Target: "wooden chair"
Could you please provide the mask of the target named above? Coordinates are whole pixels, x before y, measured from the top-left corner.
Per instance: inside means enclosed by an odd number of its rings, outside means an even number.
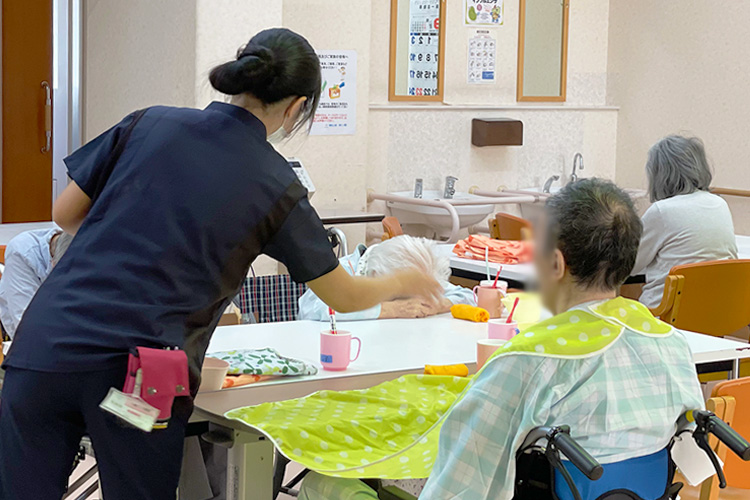
[[[0,264],[5,264],[5,259],[6,245],[0,245]]]
[[[493,239],[508,240],[518,241],[531,239],[532,235],[532,225],[530,221],[507,213],[497,213],[494,219],[490,219],[489,223],[490,235]]]
[[[396,237],[404,234],[402,227],[400,223],[396,217],[390,216],[386,217],[382,220],[382,224],[384,232],[381,238],[382,241]]]
[[[666,279],[664,294],[661,303],[651,312],[676,328],[716,336],[724,336],[734,333],[750,324],[750,260],[722,260],[675,266]]]
[[[750,436],[750,385],[750,377],[721,382],[713,388],[712,397],[707,404],[707,408],[725,421],[744,437]],[[745,495],[750,496],[750,463],[743,461],[733,453],[727,452],[727,448],[722,445],[715,448],[719,457],[724,463],[724,471],[729,487],[745,490],[749,490]],[[701,500],[716,500],[719,495],[718,479],[714,476],[703,483],[701,491]],[[717,439],[711,442],[712,446],[717,445]],[[724,411],[724,416],[719,412]]]

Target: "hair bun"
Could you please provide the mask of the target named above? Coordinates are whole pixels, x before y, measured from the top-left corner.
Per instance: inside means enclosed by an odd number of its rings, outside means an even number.
[[[278,62],[274,56],[273,51],[265,47],[256,45],[248,45],[239,56],[237,60],[220,65],[212,70],[209,79],[213,87],[220,92],[230,95],[235,95],[248,92],[262,98],[266,90],[272,86],[274,80],[278,75],[280,70]]]

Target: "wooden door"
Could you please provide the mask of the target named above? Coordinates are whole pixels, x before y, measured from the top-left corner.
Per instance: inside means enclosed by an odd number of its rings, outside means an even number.
[[[43,82],[52,85],[52,0],[2,0],[2,222],[28,222],[47,221],[51,219],[52,194],[52,158],[51,143],[49,149],[42,151],[47,145],[46,129],[51,130],[51,110],[45,107],[47,94]]]

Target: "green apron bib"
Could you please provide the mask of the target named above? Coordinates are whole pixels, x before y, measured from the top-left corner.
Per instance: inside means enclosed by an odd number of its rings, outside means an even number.
[[[473,385],[474,378],[416,375],[408,375],[365,390],[336,392],[322,391],[300,399],[236,409],[226,413],[226,418],[238,420],[266,435],[285,456],[316,472],[339,477],[406,479],[429,477],[437,455],[439,431],[446,416]],[[673,331],[670,326],[654,318],[646,307],[637,302],[618,298],[588,306],[585,310],[572,310],[537,324],[521,333],[498,350],[481,371],[487,370],[496,359],[511,355],[524,355],[576,359],[594,356],[612,346],[625,328],[646,336],[669,336]]]

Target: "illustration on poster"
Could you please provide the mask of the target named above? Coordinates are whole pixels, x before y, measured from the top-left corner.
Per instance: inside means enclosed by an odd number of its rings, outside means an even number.
[[[465,24],[470,25],[498,26],[503,24],[503,0],[465,0]]]
[[[320,60],[322,81],[321,99],[312,124],[311,135],[339,135],[355,133],[356,123],[356,52],[349,50],[319,50],[318,55]]]

